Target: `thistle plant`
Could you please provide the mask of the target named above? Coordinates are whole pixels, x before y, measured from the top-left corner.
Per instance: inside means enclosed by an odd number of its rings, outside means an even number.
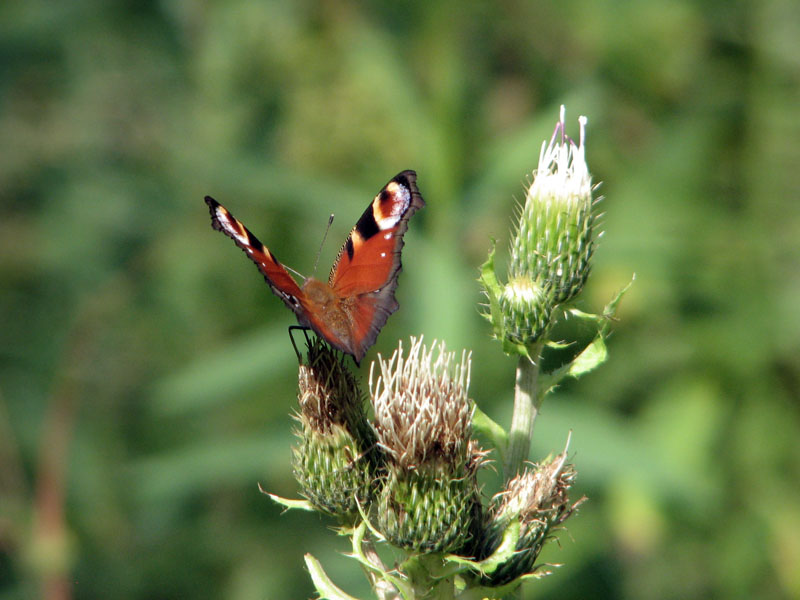
[[[544,144],[518,214],[504,284],[496,271],[494,247],[480,272],[488,303],[485,315],[504,353],[517,358],[514,410],[508,432],[488,417],[468,395],[472,366],[469,352],[447,352],[444,343],[413,338],[406,352],[401,342],[388,360],[380,356],[370,367],[368,394],[363,392],[344,358],[319,340],[308,343],[307,360],[300,367],[299,384],[298,443],[294,450],[294,469],[304,500],[273,499],[286,506],[324,512],[338,519],[340,534],[351,537],[352,557],[363,569],[378,599],[458,598],[463,599],[501,598],[513,593],[523,581],[549,574],[547,567],[535,564],[545,543],[554,538],[584,499],[569,499],[577,471],[568,461],[568,448],[536,464],[527,462],[534,423],[545,396],[565,377],[579,377],[601,364],[606,358],[605,338],[625,287],[598,315],[583,312],[572,305],[588,278],[599,232],[595,192],[585,158],[585,117],[579,119],[579,143],[567,137],[563,106],[552,139]],[[329,579],[319,562],[308,553],[305,561],[321,599],[353,600]],[[492,450],[501,462],[506,483],[490,498],[478,483],[478,473],[488,465]],[[551,338],[560,320],[579,319],[594,332],[589,343]],[[545,371],[542,361],[554,348],[570,357]],[[492,443],[492,449],[483,449],[473,435]],[[374,416],[368,419],[367,396]]]

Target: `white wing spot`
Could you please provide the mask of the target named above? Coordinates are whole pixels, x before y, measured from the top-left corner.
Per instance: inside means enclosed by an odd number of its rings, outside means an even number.
[[[236,239],[241,243],[246,246],[250,245],[249,244],[249,241],[245,235],[239,233],[238,231],[232,230],[232,232]]]
[[[384,234],[384,238],[387,240],[391,239],[393,236],[393,234],[391,232],[389,233]]]
[[[379,228],[383,230],[393,228],[397,224],[400,219],[400,216],[395,216],[395,212],[394,209],[389,216],[383,218],[378,221]]]
[[[381,258],[385,258],[386,257],[386,253],[385,252],[381,252]]]
[[[226,214],[218,213],[218,218],[228,232],[238,241],[245,246],[249,245],[249,241],[246,235],[239,231],[239,230],[235,223],[231,221],[230,217]]]
[[[392,205],[390,213],[377,221],[379,226],[383,230],[392,228],[398,223],[402,216],[406,211],[411,201],[411,197],[409,189],[394,182],[387,186],[387,191],[397,196],[400,200],[395,200]]]

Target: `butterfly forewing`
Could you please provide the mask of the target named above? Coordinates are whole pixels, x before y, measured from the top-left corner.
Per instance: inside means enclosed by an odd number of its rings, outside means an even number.
[[[272,291],[282,299],[290,309],[299,314],[303,310],[301,303],[303,296],[303,292],[282,264],[278,262],[269,249],[224,207],[211,197],[206,196],[205,201],[209,207],[212,219],[212,227],[230,237],[253,261],[264,276]]]
[[[403,235],[406,231],[408,219],[425,204],[416,186],[416,172],[404,171],[392,179],[378,194],[364,212],[342,247],[329,277],[329,283],[340,296],[355,296],[389,288],[392,293],[396,285],[397,275],[401,267],[400,255],[403,244]]]

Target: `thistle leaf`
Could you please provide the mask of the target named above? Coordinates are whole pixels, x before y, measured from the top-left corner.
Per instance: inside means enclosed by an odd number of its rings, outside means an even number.
[[[589,322],[596,327],[596,335],[588,345],[569,362],[549,373],[541,373],[538,384],[540,393],[545,394],[551,390],[566,377],[577,378],[595,369],[607,360],[608,353],[605,341],[608,337],[610,326],[622,297],[631,287],[635,279],[635,274],[631,281],[615,295],[612,299],[604,308],[602,314],[586,313],[577,309],[570,309],[569,314],[574,317]]]
[[[496,570],[500,565],[508,561],[515,554],[520,535],[520,523],[518,519],[513,519],[504,531],[502,541],[494,552],[486,558],[480,561],[476,561],[456,555],[448,555],[444,557],[445,561],[469,567],[470,570],[476,571],[482,574],[490,574]]]
[[[364,519],[352,532],[352,544],[353,552],[347,555],[358,561],[369,573],[374,584],[375,579],[380,579],[393,586],[404,599],[409,599],[413,598],[413,593],[408,584],[399,577],[393,575],[384,568],[382,564],[376,564],[365,554],[363,546],[365,537],[368,530],[368,524]]]
[[[487,259],[481,267],[479,280],[483,285],[489,301],[490,314],[486,316],[491,322],[495,336],[500,340],[504,339],[504,321],[500,306],[499,299],[502,292],[502,287],[499,283],[497,278],[494,261],[496,250],[496,241],[492,238],[491,245]]]
[[[632,286],[635,281],[636,277],[635,273],[634,273],[630,282],[623,288],[616,295],[605,307],[603,312],[603,316],[611,320],[616,314],[619,303],[624,295]]]
[[[287,509],[298,509],[313,512],[316,510],[310,502],[306,500],[284,498],[266,491],[259,485],[260,492],[270,497],[275,502],[283,506]]]
[[[490,440],[499,453],[502,462],[504,458],[508,443],[508,435],[504,428],[495,422],[478,407],[475,405],[472,421],[473,430]]]
[[[358,600],[358,599],[345,593],[333,583],[325,572],[318,560],[310,554],[305,554],[304,558],[308,569],[317,592],[321,600],[325,599],[330,600]]]

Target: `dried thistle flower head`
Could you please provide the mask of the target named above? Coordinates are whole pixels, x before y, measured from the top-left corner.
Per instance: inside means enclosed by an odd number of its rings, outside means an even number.
[[[443,343],[433,343],[429,349],[419,340],[413,339],[407,356],[403,355],[402,343],[389,360],[379,359],[378,368],[380,374],[375,380],[375,363],[370,373],[370,391],[375,412],[375,429],[379,445],[386,453],[387,478],[379,500],[377,523],[379,529],[391,543],[412,550],[430,552],[452,551],[461,547],[469,536],[477,494],[475,475],[484,457],[482,451],[470,440],[472,407],[468,397],[470,366],[469,356],[463,352],[460,362],[455,360],[455,353],[447,352]]]
[[[315,338],[308,346],[308,363],[299,365],[298,380],[298,399],[300,407],[300,419],[305,420],[312,429],[322,433],[327,432],[333,425],[341,425],[351,429],[357,429],[359,423],[365,422],[365,397],[354,374],[346,365],[342,355],[336,353],[322,340]]]
[[[318,509],[349,521],[358,514],[358,503],[364,503],[372,491],[375,439],[366,417],[365,398],[354,375],[346,365],[343,356],[337,354],[325,343],[317,339],[309,345],[308,364],[299,366],[299,389],[298,396],[300,411],[296,418],[301,425],[296,431],[300,443],[293,449],[295,475],[304,496]]]
[[[472,408],[468,398],[470,367],[470,356],[462,352],[461,362],[455,363],[455,354],[446,351],[444,343],[434,343],[427,349],[420,340],[413,338],[408,357],[403,357],[402,342],[389,360],[379,359],[380,376],[373,380],[375,362],[370,372],[370,392],[375,411],[375,428],[379,443],[391,456],[396,465],[413,468],[430,459],[459,460],[470,435]]]
[[[534,563],[542,548],[557,526],[563,523],[584,499],[570,505],[568,493],[576,477],[574,467],[566,462],[566,450],[552,459],[533,465],[508,483],[506,489],[493,499],[484,533],[480,555],[483,559],[492,554],[499,546],[508,527],[517,521],[521,527],[514,554],[494,571],[483,577],[483,584],[494,586],[504,585],[534,571]]]

